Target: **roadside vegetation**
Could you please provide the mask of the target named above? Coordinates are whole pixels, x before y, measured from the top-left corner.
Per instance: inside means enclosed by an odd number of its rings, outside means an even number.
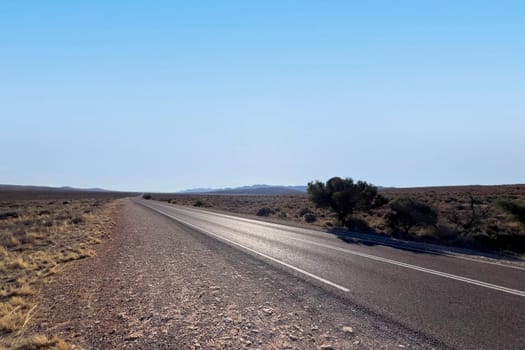
[[[363,181],[354,181],[350,179],[332,178],[325,183],[317,181],[310,183],[309,193],[302,195],[267,196],[263,195],[237,195],[155,194],[152,198],[172,203],[191,206],[198,201],[205,203],[207,208],[247,215],[255,215],[265,220],[276,221],[287,221],[320,227],[332,232],[348,229],[354,231],[410,240],[483,250],[523,254],[525,250],[525,185],[473,186],[412,188],[378,188]]]
[[[94,255],[93,247],[101,242],[107,236],[112,223],[111,213],[113,205],[108,198],[94,198],[63,199],[17,200],[0,201],[0,349],[67,349],[72,348],[63,339],[49,334],[33,334],[29,331],[31,320],[36,313],[45,313],[49,311],[39,309],[39,301],[41,289],[47,279],[60,272],[68,262],[90,257]]]

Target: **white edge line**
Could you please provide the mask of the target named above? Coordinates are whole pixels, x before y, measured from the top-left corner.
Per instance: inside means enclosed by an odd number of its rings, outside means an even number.
[[[286,267],[301,273],[305,275],[329,285],[345,292],[349,292],[349,289],[330,281],[306,271],[282,261],[248,247],[234,241],[228,239],[204,229],[185,221],[152,207],[146,206],[149,208],[174,220],[182,223],[206,234],[211,235],[221,240],[240,247],[246,250],[259,255],[267,259],[282,265]]]
[[[362,257],[418,271],[471,284],[519,296],[525,297],[525,292],[518,290],[497,285],[452,274],[397,261],[390,259],[333,246],[292,237],[288,237],[290,239],[326,248],[335,250]],[[236,242],[228,239],[202,228],[173,216],[155,208],[142,204],[153,210],[205,233],[223,240],[271,260],[285,266],[344,291],[348,293],[349,289],[315,275],[277,259]]]
[[[363,242],[368,242],[380,245],[420,252],[435,254],[442,256],[475,262],[478,263],[494,265],[499,267],[506,268],[516,269],[525,271],[525,267],[508,264],[500,262],[490,261],[468,257],[459,252],[442,252],[438,250],[430,248],[425,248],[413,247],[407,244],[392,242],[385,242],[373,239],[348,236],[351,238]],[[314,229],[296,227],[253,219],[218,213],[201,209],[190,208],[179,205],[169,204],[178,209],[191,211],[202,212],[216,216],[269,227],[274,228],[281,228],[285,231],[297,234],[301,234],[295,230],[303,230],[309,233],[311,232],[316,234],[321,233],[326,233],[325,231],[313,230]],[[166,205],[162,203],[157,203],[162,206]],[[487,259],[493,259],[495,258],[487,257]]]
[[[390,259],[359,252],[352,251],[347,249],[337,247],[295,238],[289,237],[291,239],[331,249],[336,250],[350,254],[359,256],[382,262],[391,264],[439,276],[464,282],[512,294],[525,297],[525,292],[518,290],[497,285],[452,274],[447,273],[402,262]]]

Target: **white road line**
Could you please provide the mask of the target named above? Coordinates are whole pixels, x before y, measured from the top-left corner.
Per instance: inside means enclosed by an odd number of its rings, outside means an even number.
[[[447,273],[402,262],[369,254],[354,251],[338,247],[291,237],[288,238],[302,242],[344,252],[350,254],[359,256],[395,265],[443,277],[464,282],[467,283],[492,289],[516,295],[525,297],[525,291],[522,291],[501,286],[452,274]]]
[[[259,255],[267,259],[282,265],[303,274],[326,284],[336,288],[345,292],[349,292],[349,289],[330,281],[294,266],[275,258],[260,252],[236,242],[223,237],[207,230],[185,221],[171,215],[155,208],[147,206],[151,209],[159,213],[171,218],[176,221],[180,222],[197,230],[207,234],[215,237],[221,240],[240,247],[246,250]]]
[[[391,242],[384,242],[377,240],[350,236],[349,238],[355,239],[362,242],[369,242],[384,246],[388,246],[392,247],[427,253],[431,253],[443,256],[485,264],[495,265],[500,267],[521,270],[525,271],[525,267],[506,264],[498,262],[477,259],[460,255],[462,253],[448,252],[443,252],[429,248],[429,249],[413,247],[399,243]],[[304,231],[310,234],[318,234],[324,232],[305,228],[294,227],[252,219],[240,217],[192,208],[181,208],[181,206],[171,205],[179,210],[193,212],[209,214],[210,215],[253,224],[274,228],[281,229],[279,230],[297,234],[301,234],[300,230]],[[158,204],[161,206],[166,206],[163,204]]]
[[[358,252],[347,249],[297,238],[287,237],[293,240],[322,247],[339,251],[358,256],[394,265],[446,278],[499,291],[519,296],[525,297],[525,291],[522,291],[493,284],[456,275],[443,272],[406,263],[365,253]],[[164,212],[154,207],[147,206],[147,207],[173,219],[208,234],[252,252],[285,266],[344,291],[348,293],[349,289],[315,275],[277,259],[236,242],[221,236]]]

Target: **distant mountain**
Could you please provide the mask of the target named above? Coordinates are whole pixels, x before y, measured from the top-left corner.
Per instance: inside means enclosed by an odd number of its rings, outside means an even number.
[[[214,191],[216,189],[210,188],[192,188],[194,189],[189,189],[177,192],[180,193],[206,193]]]
[[[76,188],[67,186],[57,187],[42,186],[22,185],[14,185],[0,184],[0,190],[5,191],[56,191],[69,192],[73,191],[96,192],[110,192],[104,189],[98,188]]]
[[[306,186],[285,186],[275,185],[256,184],[251,186],[245,186],[230,188],[210,189],[212,188],[201,188],[191,189],[179,192],[180,193],[198,193],[205,194],[244,195],[291,195],[305,193],[306,191]]]

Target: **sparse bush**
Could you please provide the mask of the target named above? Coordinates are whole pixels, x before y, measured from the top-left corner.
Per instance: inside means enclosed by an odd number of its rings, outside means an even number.
[[[16,212],[7,212],[5,213],[1,213],[0,216],[0,220],[4,220],[12,218],[18,218],[18,213]]]
[[[390,203],[391,212],[388,213],[386,219],[388,226],[395,231],[401,231],[408,235],[410,229],[416,226],[427,226],[436,225],[438,216],[436,210],[425,203],[408,198],[401,198],[403,199],[398,199]]]
[[[318,219],[317,218],[312,212],[309,212],[305,214],[304,213],[303,217],[305,221],[305,222],[310,223],[314,222]]]
[[[355,182],[350,178],[343,179],[338,177],[330,178],[326,183],[318,181],[308,183],[308,187],[307,191],[310,199],[317,207],[324,208],[329,208],[335,212],[340,223],[346,226],[352,221],[351,217],[354,211],[367,211],[381,206],[387,203],[387,200],[377,192],[377,187],[362,181]]]
[[[72,219],[71,218],[71,223],[77,225],[75,224],[80,224],[84,222],[84,219],[80,217],[76,217]]]
[[[151,194],[143,194],[142,198],[147,200],[151,200],[152,198]]]
[[[525,227],[525,201],[511,200],[505,200],[501,199],[496,202],[496,205],[504,211],[512,216],[515,220],[519,222]]]
[[[196,207],[202,207],[204,206],[204,202],[200,200],[198,200],[194,202],[193,206]]]
[[[490,210],[490,206],[483,206],[483,202],[475,198],[469,193],[469,211],[467,208],[463,208],[464,213],[460,215],[457,211],[452,213],[453,214],[449,216],[449,220],[456,226],[457,231],[464,235],[470,235],[473,233],[478,233],[482,232],[482,227],[483,219],[488,216]]]
[[[263,207],[258,210],[256,214],[258,216],[268,216],[274,214],[274,210],[268,207]]]
[[[313,214],[313,211],[309,208],[305,208],[307,207],[300,209],[299,214],[300,217],[304,217],[303,216],[310,213]]]

